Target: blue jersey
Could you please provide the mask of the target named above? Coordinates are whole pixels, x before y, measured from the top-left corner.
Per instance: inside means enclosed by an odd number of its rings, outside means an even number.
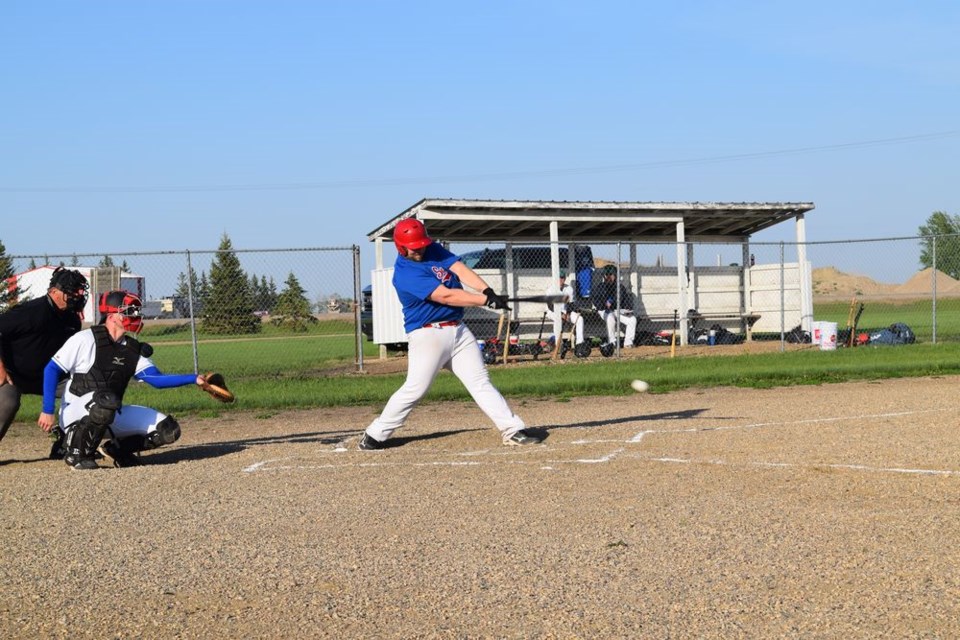
[[[421,262],[410,260],[402,256],[397,257],[392,282],[396,290],[403,309],[405,332],[409,333],[430,323],[463,319],[463,308],[436,303],[427,298],[441,285],[454,289],[462,289],[463,287],[457,275],[448,268],[461,259],[435,242],[426,248]]]

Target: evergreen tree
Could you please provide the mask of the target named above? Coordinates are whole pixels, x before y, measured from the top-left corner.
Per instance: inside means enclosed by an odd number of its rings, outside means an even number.
[[[11,279],[16,273],[12,259],[7,256],[5,245],[0,240],[0,310],[4,310],[17,302],[22,292],[18,286],[12,289],[9,288],[12,283]]]
[[[919,227],[919,235],[926,236],[937,236],[936,239],[928,237],[921,240],[921,248],[920,263],[923,268],[929,268],[933,267],[934,247],[936,241],[936,269],[956,279],[960,279],[960,216],[949,214],[943,211],[934,211],[925,224]]]
[[[279,297],[277,286],[272,276],[271,276],[269,281],[268,292],[268,299],[269,307],[271,310],[275,308]]]
[[[195,290],[195,295],[202,306],[208,299],[210,294],[210,289],[209,280],[205,271],[202,271],[198,286]]]
[[[261,328],[260,320],[253,314],[254,308],[248,280],[233,249],[232,244],[228,236],[224,234],[210,270],[209,295],[204,302],[203,329],[212,334],[246,334],[259,332]]]
[[[34,258],[31,258],[28,267],[28,269],[32,270],[37,268],[37,266],[36,262]]]
[[[294,331],[307,331],[309,324],[317,321],[311,314],[311,306],[305,295],[305,291],[294,274],[291,271],[285,283],[285,289],[280,293],[274,311],[277,323]]]
[[[101,260],[98,265],[98,266],[102,268],[111,267],[115,266],[113,261],[111,257],[106,254]]]
[[[131,273],[132,272],[130,267],[126,261],[124,258],[120,266],[121,272]]]
[[[77,255],[73,254],[70,264],[71,267],[76,267],[80,265],[80,263]],[[63,265],[62,261],[60,265]]]
[[[259,279],[255,274],[251,274],[249,286],[255,310],[259,312],[269,312],[269,308],[267,304],[265,293],[260,287],[259,283]]]
[[[179,317],[190,317],[190,296],[193,295],[193,310],[196,315],[202,314],[202,306],[199,296],[199,282],[195,270],[190,266],[190,277],[189,282],[186,274],[182,272],[178,276],[178,282],[174,294],[174,303],[179,313]]]

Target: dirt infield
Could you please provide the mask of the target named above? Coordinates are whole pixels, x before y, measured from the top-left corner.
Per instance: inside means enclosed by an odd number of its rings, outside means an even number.
[[[0,617],[1,637],[236,638],[389,638],[960,637],[960,406],[955,398],[960,378],[948,377],[764,390],[718,389],[557,402],[512,402],[527,422],[549,433],[543,446],[507,449],[474,405],[463,403],[428,404],[415,411],[394,448],[373,452],[355,451],[359,431],[373,418],[376,408],[344,408],[262,416],[242,412],[220,420],[185,419],[181,442],[145,457],[149,465],[78,473],[45,458],[49,443],[34,427],[18,424],[0,444],[2,503]]]

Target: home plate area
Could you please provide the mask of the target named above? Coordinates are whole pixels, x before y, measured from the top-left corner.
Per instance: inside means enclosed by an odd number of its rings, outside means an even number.
[[[525,402],[516,409],[532,429],[548,436],[542,444],[523,447],[501,447],[498,433],[470,403],[429,403],[415,410],[406,426],[397,432],[387,449],[376,451],[357,451],[362,426],[312,447],[270,451],[276,454],[243,467],[245,473],[392,467],[420,468],[519,465],[549,471],[588,465],[697,466],[705,470],[712,468],[795,471],[828,470],[836,472],[960,476],[956,426],[959,410],[936,393],[939,380],[914,381],[912,392],[891,381],[760,390],[752,389],[690,390],[672,394]]]

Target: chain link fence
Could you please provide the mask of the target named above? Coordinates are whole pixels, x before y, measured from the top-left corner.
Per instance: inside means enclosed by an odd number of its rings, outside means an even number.
[[[896,341],[905,326],[904,339],[925,342],[957,341],[960,337],[957,307],[960,302],[960,240],[956,235],[810,243],[595,243],[576,245],[560,243],[556,252],[574,298],[559,323],[547,304],[519,302],[513,306],[506,326],[486,309],[468,310],[466,320],[481,341],[504,343],[508,354],[541,353],[560,342],[570,350],[578,339],[572,320],[579,315],[584,327],[584,340],[595,349],[613,342],[612,355],[625,345],[723,344],[765,340],[785,343],[813,341],[818,323],[836,324],[838,345],[848,346]],[[560,288],[551,270],[551,247],[547,244],[514,244],[495,246],[457,243],[449,247],[496,289],[514,297],[543,294]],[[596,299],[604,268],[614,271],[610,280],[620,285],[613,300]]]
[[[569,358],[584,354],[574,320],[580,319],[591,354],[618,355],[625,345],[720,344],[767,340],[785,343],[811,340],[816,323],[835,323],[839,345],[878,343],[897,325],[905,325],[918,342],[960,342],[960,239],[956,235],[810,243],[619,243],[561,244],[554,248],[573,295],[565,310],[534,302],[516,302],[506,318],[485,308],[467,308],[465,318],[492,362],[501,355],[541,357],[551,351]],[[141,338],[163,348],[155,353],[158,367],[171,371],[220,369],[260,376],[325,375],[332,371],[363,371],[364,362],[387,352],[372,341],[374,321],[398,323],[397,316],[378,317],[371,306],[370,273],[361,271],[359,246],[272,250],[222,250],[10,256],[21,300],[44,294],[53,268],[61,264],[87,274],[92,289],[84,320],[88,325],[98,321],[95,302],[101,292],[116,288],[132,290],[143,298],[146,323]],[[551,268],[553,247],[547,244],[484,245],[459,243],[449,247],[498,291],[513,296],[541,295],[560,288]],[[614,296],[598,300],[605,268],[612,271]],[[403,348],[403,334],[391,347]]]
[[[294,372],[323,372],[331,369],[363,370],[364,355],[376,354],[376,347],[364,343],[359,329],[360,247],[337,247],[266,250],[215,250],[94,254],[9,256],[16,274],[14,287],[20,300],[45,295],[53,268],[59,265],[82,272],[90,282],[90,298],[84,311],[85,326],[98,322],[97,302],[101,293],[122,287],[142,298],[145,326],[140,339],[156,346],[154,359],[162,370],[175,372],[223,369],[236,375],[281,376]]]

